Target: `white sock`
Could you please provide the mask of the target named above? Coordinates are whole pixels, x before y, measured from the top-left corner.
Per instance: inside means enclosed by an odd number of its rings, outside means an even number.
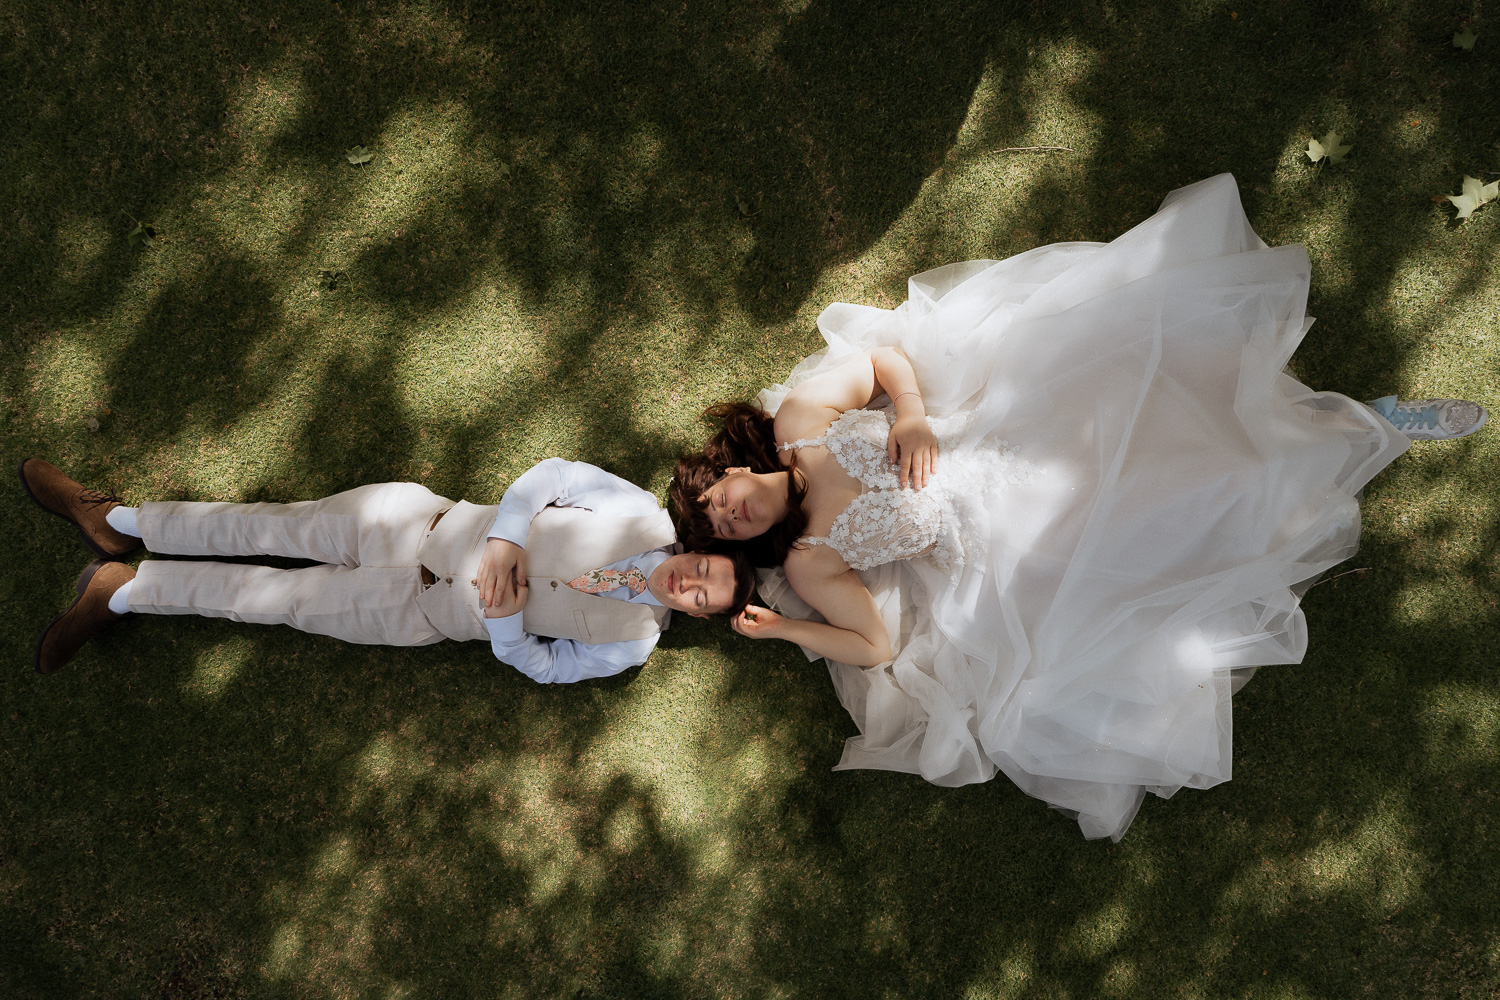
[[[112,528],[124,534],[139,538],[141,535],[137,525],[138,508],[122,506],[111,508],[106,514],[106,521]]]
[[[122,615],[129,612],[128,601],[130,592],[135,581],[133,579],[120,586],[111,596],[108,603],[108,610],[113,613]]]

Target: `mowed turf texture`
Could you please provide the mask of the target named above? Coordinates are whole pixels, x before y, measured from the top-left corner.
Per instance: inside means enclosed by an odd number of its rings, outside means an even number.
[[[1358,397],[1457,395],[1500,406],[1500,202],[1459,223],[1441,194],[1500,177],[1500,23],[1478,2],[843,3],[206,3],[190,0],[11,1],[0,7],[0,449],[9,468],[38,455],[125,499],[289,500],[385,480],[417,480],[448,497],[493,503],[516,475],[551,454],[591,461],[664,495],[675,456],[701,439],[703,405],[752,394],[819,346],[814,318],[830,301],[899,304],[907,275],[952,261],[1120,235],[1179,185],[1231,170],[1261,237],[1309,248],[1315,327],[1291,367],[1306,383]],[[647,665],[610,680],[544,688],[495,661],[482,643],[391,650],[203,618],[132,618],[92,644],[62,674],[34,675],[32,646],[90,557],[66,524],[31,505],[14,479],[1,493],[0,996],[11,997],[395,997],[1484,998],[1500,993],[1495,870],[1500,839],[1500,566],[1496,528],[1500,427],[1466,440],[1415,447],[1367,489],[1363,551],[1305,598],[1312,643],[1302,665],[1267,668],[1236,698],[1234,781],[1145,806],[1121,845],[1082,841],[1075,825],[1006,783],[942,789],[905,774],[830,771],[852,729],[824,670],[784,643],[750,643],[721,623],[680,619]],[[1313,166],[1304,150],[1331,129],[1353,147],[1343,164]]]

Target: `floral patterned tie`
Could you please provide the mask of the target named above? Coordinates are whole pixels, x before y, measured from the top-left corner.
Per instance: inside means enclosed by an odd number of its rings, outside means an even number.
[[[626,571],[607,569],[598,569],[587,572],[567,583],[571,588],[585,593],[598,594],[609,592],[623,586],[629,587],[633,594],[640,594],[646,587],[646,575],[636,567]]]

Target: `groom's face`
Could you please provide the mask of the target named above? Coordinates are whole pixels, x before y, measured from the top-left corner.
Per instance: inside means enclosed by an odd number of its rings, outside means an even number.
[[[666,607],[700,617],[726,611],[733,599],[735,590],[734,563],[726,556],[701,553],[684,553],[671,556],[658,566],[648,579],[647,584],[653,595]]]

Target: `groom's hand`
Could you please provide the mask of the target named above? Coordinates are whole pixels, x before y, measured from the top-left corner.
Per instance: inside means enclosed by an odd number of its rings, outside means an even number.
[[[480,595],[487,609],[497,608],[507,599],[514,601],[517,592],[526,590],[525,549],[503,538],[490,538],[481,558],[476,583]],[[504,617],[491,614],[487,611],[487,617]]]

